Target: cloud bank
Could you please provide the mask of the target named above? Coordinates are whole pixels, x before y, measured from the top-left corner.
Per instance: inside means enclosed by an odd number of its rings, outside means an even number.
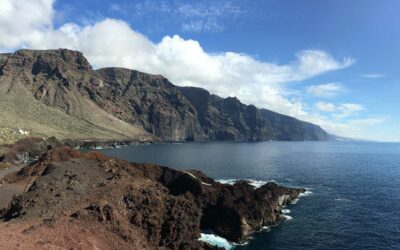
[[[268,62],[257,60],[246,54],[233,52],[207,53],[197,41],[183,38],[178,35],[166,36],[158,43],[153,42],[143,35],[130,27],[125,21],[108,18],[89,25],[79,25],[75,23],[66,23],[58,27],[54,27],[53,19],[56,13],[53,7],[54,0],[1,0],[0,5],[0,46],[1,50],[12,50],[18,48],[47,49],[63,47],[82,51],[89,60],[96,68],[113,66],[130,68],[154,74],[162,74],[175,84],[182,86],[196,86],[205,88],[214,93],[224,97],[231,96],[236,96],[245,103],[254,104],[259,107],[266,108],[318,124],[334,133],[341,132],[347,125],[323,116],[318,113],[310,113],[305,110],[305,105],[300,99],[291,97],[288,83],[306,80],[324,73],[345,68],[353,64],[355,60],[351,58],[336,59],[326,51],[318,50],[303,50],[295,54],[292,61],[282,64]],[[316,104],[316,110],[333,112],[339,111],[335,119],[347,117],[362,110],[362,106],[355,104],[342,104],[337,106],[333,104],[325,104],[321,102]],[[343,86],[338,83],[328,83],[319,85],[311,86],[307,89],[308,94],[321,97],[332,97],[343,91]],[[112,7],[117,10],[117,5]]]

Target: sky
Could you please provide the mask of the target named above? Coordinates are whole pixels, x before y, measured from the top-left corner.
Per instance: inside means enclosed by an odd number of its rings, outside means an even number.
[[[102,1],[82,0],[0,0],[0,52],[12,52],[20,48],[39,49],[67,48],[82,51],[94,68],[109,67],[122,67],[163,75],[176,85],[202,87],[222,97],[235,96],[245,103],[269,109],[317,124],[332,134],[353,138],[383,141],[400,141],[400,63],[400,0],[377,1],[373,0],[230,0],[225,1],[153,0],[128,1],[124,0]]]

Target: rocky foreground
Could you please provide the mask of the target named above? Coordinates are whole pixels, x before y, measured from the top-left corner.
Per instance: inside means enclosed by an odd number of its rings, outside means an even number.
[[[24,191],[0,212],[0,249],[195,249],[218,249],[198,240],[202,230],[212,230],[216,234],[234,242],[243,242],[253,233],[282,219],[282,206],[297,198],[304,189],[287,188],[270,183],[256,189],[245,181],[240,181],[233,185],[220,184],[198,171],[180,171],[158,165],[134,163],[107,157],[97,152],[82,153],[66,146],[53,139],[45,140],[30,138],[11,145],[0,148],[0,169],[13,167],[21,169],[5,177],[2,181],[3,185],[21,185]]]

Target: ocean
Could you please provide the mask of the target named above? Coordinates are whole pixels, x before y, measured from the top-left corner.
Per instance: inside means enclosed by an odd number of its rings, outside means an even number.
[[[120,148],[99,150],[107,155],[137,162],[147,162],[159,164],[179,169],[198,169],[215,179],[227,182],[238,179],[248,179],[257,184],[272,181],[282,185],[307,188],[308,192],[295,204],[289,205],[285,210],[287,220],[262,232],[254,234],[251,240],[244,246],[230,246],[240,250],[261,249],[324,249],[400,249],[400,143],[350,142],[259,142],[255,143],[239,142],[208,142],[206,143],[191,143],[129,146]],[[220,244],[231,245],[206,233],[203,238]]]

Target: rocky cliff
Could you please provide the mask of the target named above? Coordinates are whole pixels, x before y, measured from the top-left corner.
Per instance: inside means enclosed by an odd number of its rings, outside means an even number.
[[[164,77],[121,68],[107,68],[94,70],[81,52],[62,49],[41,51],[21,50],[14,53],[0,55],[0,102],[1,110],[0,126],[10,128],[15,123],[36,135],[57,136],[61,138],[127,139],[132,138],[158,138],[165,141],[241,140],[250,141],[275,140],[327,140],[330,136],[318,126],[250,105],[244,105],[236,98],[230,97],[225,99],[211,94],[204,89],[175,86]]]
[[[330,139],[330,135],[323,130],[319,126],[271,111],[264,109],[259,109],[252,105],[246,105],[242,103],[235,97],[222,98],[211,94],[204,89],[191,87],[179,87],[180,90],[197,110],[199,122],[206,137],[211,140],[235,140],[252,141],[275,140],[300,141],[307,140],[326,140]]]
[[[298,197],[305,189],[281,187],[271,182],[256,189],[245,181],[240,181],[233,185],[222,184],[217,182],[198,171],[180,171],[157,165],[132,163],[107,157],[96,152],[83,153],[64,146],[55,139],[45,140],[30,138],[21,141],[14,145],[6,146],[0,159],[0,164],[21,166],[22,170],[7,176],[2,184],[21,183],[26,187],[24,192],[13,200],[7,208],[0,210],[0,249],[7,249],[102,249],[218,249],[198,240],[202,230],[212,230],[218,235],[239,243],[248,239],[250,235],[266,226],[271,226],[283,219],[282,207]]]

